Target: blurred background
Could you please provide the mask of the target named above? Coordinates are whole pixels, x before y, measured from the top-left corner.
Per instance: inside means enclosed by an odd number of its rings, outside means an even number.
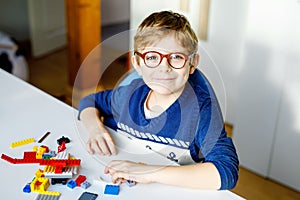
[[[248,199],[300,199],[300,100],[300,0],[294,0],[177,0],[24,0],[0,0],[0,67],[72,106],[76,107],[80,97],[94,90],[97,84],[97,90],[112,88],[116,83],[130,68],[128,51],[132,48],[132,33],[126,31],[135,29],[142,20],[152,12],[162,10],[171,10],[182,13],[187,16],[200,39],[200,45],[203,51],[199,68],[205,73],[215,89],[219,99],[226,123],[226,129],[234,141],[238,151],[241,166],[239,184],[232,191]],[[100,42],[102,45],[100,63],[105,63],[105,71],[101,66],[87,68],[78,75],[78,70],[86,57]],[[116,45],[105,41],[119,33],[123,33],[122,38]],[[115,55],[114,59],[108,58],[110,54]]]

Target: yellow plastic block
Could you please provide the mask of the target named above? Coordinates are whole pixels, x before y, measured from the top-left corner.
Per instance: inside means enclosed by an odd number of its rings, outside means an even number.
[[[37,178],[38,177],[39,178],[43,176],[44,172],[43,170],[39,169],[38,169],[35,174]]]
[[[40,177],[35,177],[35,179],[31,182],[30,187],[31,191],[34,192],[40,193],[41,192],[46,191],[49,186],[50,185],[49,180],[48,178]]]
[[[46,148],[42,147],[39,147],[37,152],[36,155],[36,159],[42,159],[42,155],[46,152]]]
[[[34,138],[27,138],[29,139],[22,140],[15,142],[11,143],[10,146],[12,148],[13,148],[24,145],[29,144],[34,142]]]
[[[33,146],[32,150],[33,152],[37,152],[38,148],[38,146]]]
[[[48,172],[52,173],[50,172],[55,172],[55,167],[53,166],[46,166],[44,169],[45,174],[46,173],[50,173]]]
[[[57,196],[60,196],[60,192],[46,191],[41,191],[37,193],[45,195]]]

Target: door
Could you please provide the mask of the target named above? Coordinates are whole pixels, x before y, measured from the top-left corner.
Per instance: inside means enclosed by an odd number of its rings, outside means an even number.
[[[35,57],[39,57],[47,54],[65,46],[66,44],[66,34],[65,11],[65,7],[64,0],[28,0],[28,9],[30,32],[30,37],[32,49],[32,55]]]

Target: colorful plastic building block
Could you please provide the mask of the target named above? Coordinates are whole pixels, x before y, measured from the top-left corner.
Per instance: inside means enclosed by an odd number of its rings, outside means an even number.
[[[73,180],[71,180],[67,182],[67,187],[71,188],[72,189],[76,187],[77,185],[77,183]]]
[[[52,156],[50,154],[46,153],[45,152],[42,156],[42,159],[49,160]]]
[[[69,159],[70,157],[70,155],[68,151],[66,150],[63,151],[58,153],[55,158],[55,159],[59,160],[58,159],[62,160],[63,159]]]
[[[91,186],[86,180],[86,177],[81,175],[75,180],[77,181],[72,180],[67,183],[68,179],[73,177],[73,174],[78,174],[78,170],[80,165],[81,160],[70,156],[65,146],[65,141],[63,141],[61,147],[61,152],[55,156],[54,150],[49,153],[49,148],[46,146],[39,146],[41,147],[34,146],[33,150],[29,152],[24,152],[23,158],[13,158],[7,155],[3,154],[1,155],[1,159],[5,160],[13,164],[24,164],[35,163],[41,165],[45,165],[44,170],[40,169],[36,170],[35,176],[30,183],[26,184],[22,191],[27,193],[31,192],[35,192],[40,194],[37,199],[58,200],[60,196],[60,192],[47,191],[50,184],[49,179],[47,178],[52,178],[50,183],[55,184],[58,183],[67,184],[68,187],[73,188],[80,186],[85,189]],[[11,144],[11,147],[19,146],[29,142],[31,139],[21,141]]]
[[[43,141],[47,136],[48,138],[48,135],[52,132],[46,132],[43,136],[43,137],[38,140],[38,143],[44,142]]]
[[[36,159],[36,152],[30,151],[32,152],[24,152],[23,154],[23,158],[26,159]]]
[[[34,138],[30,138],[22,140],[15,142],[11,143],[10,146],[11,148],[15,148],[16,147],[21,146],[32,143],[34,142]]]
[[[32,192],[36,192],[38,193],[46,191],[49,186],[50,185],[49,180],[48,178],[41,177],[37,177],[31,182],[30,187],[30,188]]]
[[[80,175],[76,178],[75,182],[77,183],[77,186],[80,186],[82,182],[84,182],[86,180],[86,176]]]
[[[31,191],[30,184],[29,182],[28,185],[27,183],[23,189],[23,192],[28,193],[32,192]]]
[[[49,152],[49,148],[46,146],[43,146],[39,147],[36,153],[36,158],[38,159],[42,159],[42,157],[44,153],[48,153]]]
[[[35,174],[35,176],[39,178],[40,177],[44,176],[44,171],[40,169],[38,169]]]
[[[72,166],[80,166],[80,164],[81,160],[79,159],[64,159],[60,160],[39,160],[40,165],[47,165],[59,167]]]
[[[24,156],[22,159],[12,158],[4,154],[1,155],[1,159],[5,160],[13,164],[21,164],[38,163],[41,165],[47,165],[56,167],[56,173],[62,173],[63,167],[67,167],[80,166],[81,159],[70,159],[52,160],[37,159],[32,156],[36,153],[34,152],[26,152],[25,151]]]
[[[129,187],[135,186],[136,184],[136,182],[131,180],[127,180],[126,182]]]
[[[37,152],[38,148],[38,146],[33,146],[32,151]]]
[[[53,157],[57,156],[56,155],[55,151],[51,150],[50,149],[49,154]]]
[[[35,158],[31,158],[31,156],[27,156],[30,158],[21,158],[23,159],[12,158],[4,154],[2,154],[1,158],[13,164],[24,164],[39,163],[39,161]]]
[[[82,194],[79,198],[78,200],[95,200],[98,196],[98,194],[87,192],[86,192],[82,193]]]
[[[1,159],[6,160],[8,162],[13,163],[11,164],[16,164],[16,159],[15,158],[11,158],[11,157],[4,154],[2,154],[1,157]]]
[[[41,194],[51,196],[60,196],[60,192],[46,191],[42,191],[38,193]]]
[[[66,148],[66,143],[63,141],[58,147],[58,153],[64,151]]]
[[[47,192],[43,192],[39,194],[35,200],[58,200],[60,197],[60,193],[58,192],[51,192],[45,191]]]
[[[66,185],[67,183],[68,178],[51,178],[51,184],[53,185],[57,184],[61,184]]]
[[[62,136],[61,138],[57,140],[58,145],[61,145],[63,143],[61,142],[70,143],[70,139],[67,137]]]
[[[120,188],[119,185],[106,185],[104,193],[105,194],[118,195],[119,193]]]
[[[73,176],[73,167],[66,167],[62,168],[62,172],[60,173],[56,173],[56,167],[50,166],[46,166],[44,169],[44,177],[51,178],[72,178]]]
[[[89,182],[85,181],[81,183],[80,186],[81,188],[86,189],[90,187],[91,185]]]

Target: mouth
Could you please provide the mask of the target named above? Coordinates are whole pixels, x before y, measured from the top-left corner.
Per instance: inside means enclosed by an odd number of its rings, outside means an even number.
[[[160,78],[154,78],[154,80],[159,81],[170,81],[175,80],[175,78],[167,77],[164,77]]]

